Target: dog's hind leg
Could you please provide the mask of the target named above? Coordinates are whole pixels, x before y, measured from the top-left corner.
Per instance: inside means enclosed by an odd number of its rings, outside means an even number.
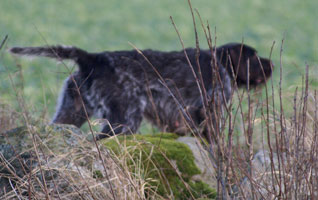
[[[71,124],[80,127],[87,121],[87,116],[90,117],[92,112],[91,111],[89,107],[84,104],[84,106],[86,106],[86,112],[85,114],[85,109],[83,107],[83,99],[82,99],[76,86],[73,79],[69,77],[66,81],[65,80],[64,86],[59,97],[56,112],[53,118],[52,123],[65,124]],[[75,78],[77,77],[72,76]]]

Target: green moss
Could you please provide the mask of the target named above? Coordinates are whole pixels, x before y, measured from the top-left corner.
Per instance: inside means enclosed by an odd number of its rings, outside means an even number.
[[[99,179],[99,178],[103,178],[103,175],[101,171],[100,170],[96,170],[94,171],[93,172],[93,177]]]
[[[209,185],[201,181],[197,181],[195,182],[190,182],[190,186],[193,190],[193,196],[196,198],[205,199],[203,198],[210,199],[215,199],[216,197],[216,190],[212,189]],[[188,196],[189,196],[188,191],[185,191],[184,199],[185,198]]]
[[[190,177],[201,173],[194,161],[194,157],[191,151],[187,145],[176,141],[178,137],[177,135],[169,133],[150,135],[140,135],[120,136],[111,139],[105,140],[104,144],[116,154],[120,157],[129,154],[132,159],[126,161],[133,173],[137,173],[149,182],[151,187],[157,187],[157,192],[161,195],[167,197],[173,196],[176,199],[186,199],[192,196],[189,191],[189,189],[195,198],[207,197],[212,198],[215,196],[215,191],[206,184],[202,182],[192,182]],[[188,190],[185,185],[190,185]],[[151,195],[151,191],[145,191]]]

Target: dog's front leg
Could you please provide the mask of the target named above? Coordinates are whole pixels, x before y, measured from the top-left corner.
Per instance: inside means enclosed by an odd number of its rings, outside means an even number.
[[[129,99],[125,98],[114,100],[108,103],[108,107],[109,109],[103,117],[108,121],[101,131],[102,133],[97,136],[97,139],[100,139],[116,135],[121,133],[126,134],[130,134],[135,133],[138,129],[141,123],[143,117],[143,113],[145,108],[145,104],[144,100],[140,97],[136,97],[134,98],[130,97]]]

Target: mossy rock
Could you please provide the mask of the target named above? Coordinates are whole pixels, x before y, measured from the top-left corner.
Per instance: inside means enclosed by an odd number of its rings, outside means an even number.
[[[200,180],[193,181],[192,177],[201,173],[200,169],[196,166],[194,156],[190,148],[184,143],[177,141],[178,136],[170,133],[162,133],[164,134],[148,135],[138,135],[120,136],[105,140],[103,143],[106,147],[110,149],[120,158],[130,158],[126,162],[131,172],[143,177],[151,186],[146,188],[145,192],[152,196],[152,190],[157,190],[155,191],[166,198],[183,199],[200,198],[214,199],[216,196],[216,191],[207,184]]]
[[[19,157],[21,157],[27,162],[33,163],[34,166],[39,159],[35,156],[35,150],[39,156],[45,155],[46,157],[51,155],[58,154],[67,153],[82,140],[86,136],[79,129],[73,126],[69,125],[59,125],[55,124],[53,125],[34,125],[22,126],[0,134],[0,153],[2,154],[3,158],[9,161],[11,165],[18,169],[21,168],[21,161],[19,161]],[[0,171],[1,169],[3,163],[0,163]]]
[[[44,175],[46,181],[52,180],[57,174],[55,169],[69,165],[70,161],[69,159],[63,159],[63,155],[69,155],[81,148],[83,149],[89,145],[83,146],[81,141],[84,141],[86,136],[80,129],[70,125],[65,125],[53,124],[51,125],[28,125],[19,127],[6,132],[0,133],[0,197],[5,194],[4,191],[9,192],[12,190],[12,186],[14,186],[27,175],[33,170],[37,172],[32,175],[40,180],[44,180],[42,175]],[[40,174],[36,169],[41,165],[43,174]],[[84,160],[87,162],[88,159]]]

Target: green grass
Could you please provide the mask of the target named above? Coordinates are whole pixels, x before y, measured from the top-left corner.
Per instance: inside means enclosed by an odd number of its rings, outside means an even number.
[[[186,46],[194,46],[194,36],[191,16],[188,5],[186,0],[173,1],[169,0],[110,0],[106,1],[100,0],[91,1],[77,0],[58,0],[50,1],[34,0],[30,1],[20,0],[0,0],[0,39],[9,34],[8,46],[24,46],[45,45],[46,41],[50,44],[58,44],[75,45],[90,51],[115,50],[132,49],[128,42],[135,44],[140,49],[149,48],[163,50],[177,50],[181,48],[177,35],[169,19],[172,16],[181,34]],[[268,57],[273,41],[277,41],[272,56],[276,67],[274,74],[275,85],[278,85],[279,69],[279,54],[281,39],[285,38],[283,57],[283,68],[284,90],[292,92],[295,88],[290,86],[300,85],[306,61],[310,66],[311,71],[310,76],[314,78],[318,75],[315,69],[318,62],[318,15],[316,11],[318,4],[318,0],[308,0],[304,1],[296,0],[269,0],[265,1],[257,0],[240,0],[236,1],[228,0],[196,0],[192,2],[194,8],[198,9],[204,21],[208,20],[212,28],[216,27],[217,33],[217,44],[222,44],[228,42],[241,42],[243,37],[246,43],[256,48],[261,55]],[[4,51],[1,51],[0,68],[0,101],[7,102],[16,107],[18,104],[9,77],[9,72],[13,77],[14,81],[23,92],[26,103],[37,116],[43,110],[48,109],[48,118],[53,114],[58,93],[67,74],[65,67],[47,59],[37,59],[30,61],[23,59],[15,59]],[[199,29],[202,47],[207,47],[201,28]],[[20,63],[22,67],[22,79],[16,64]],[[317,86],[317,81],[313,79],[311,85]]]

